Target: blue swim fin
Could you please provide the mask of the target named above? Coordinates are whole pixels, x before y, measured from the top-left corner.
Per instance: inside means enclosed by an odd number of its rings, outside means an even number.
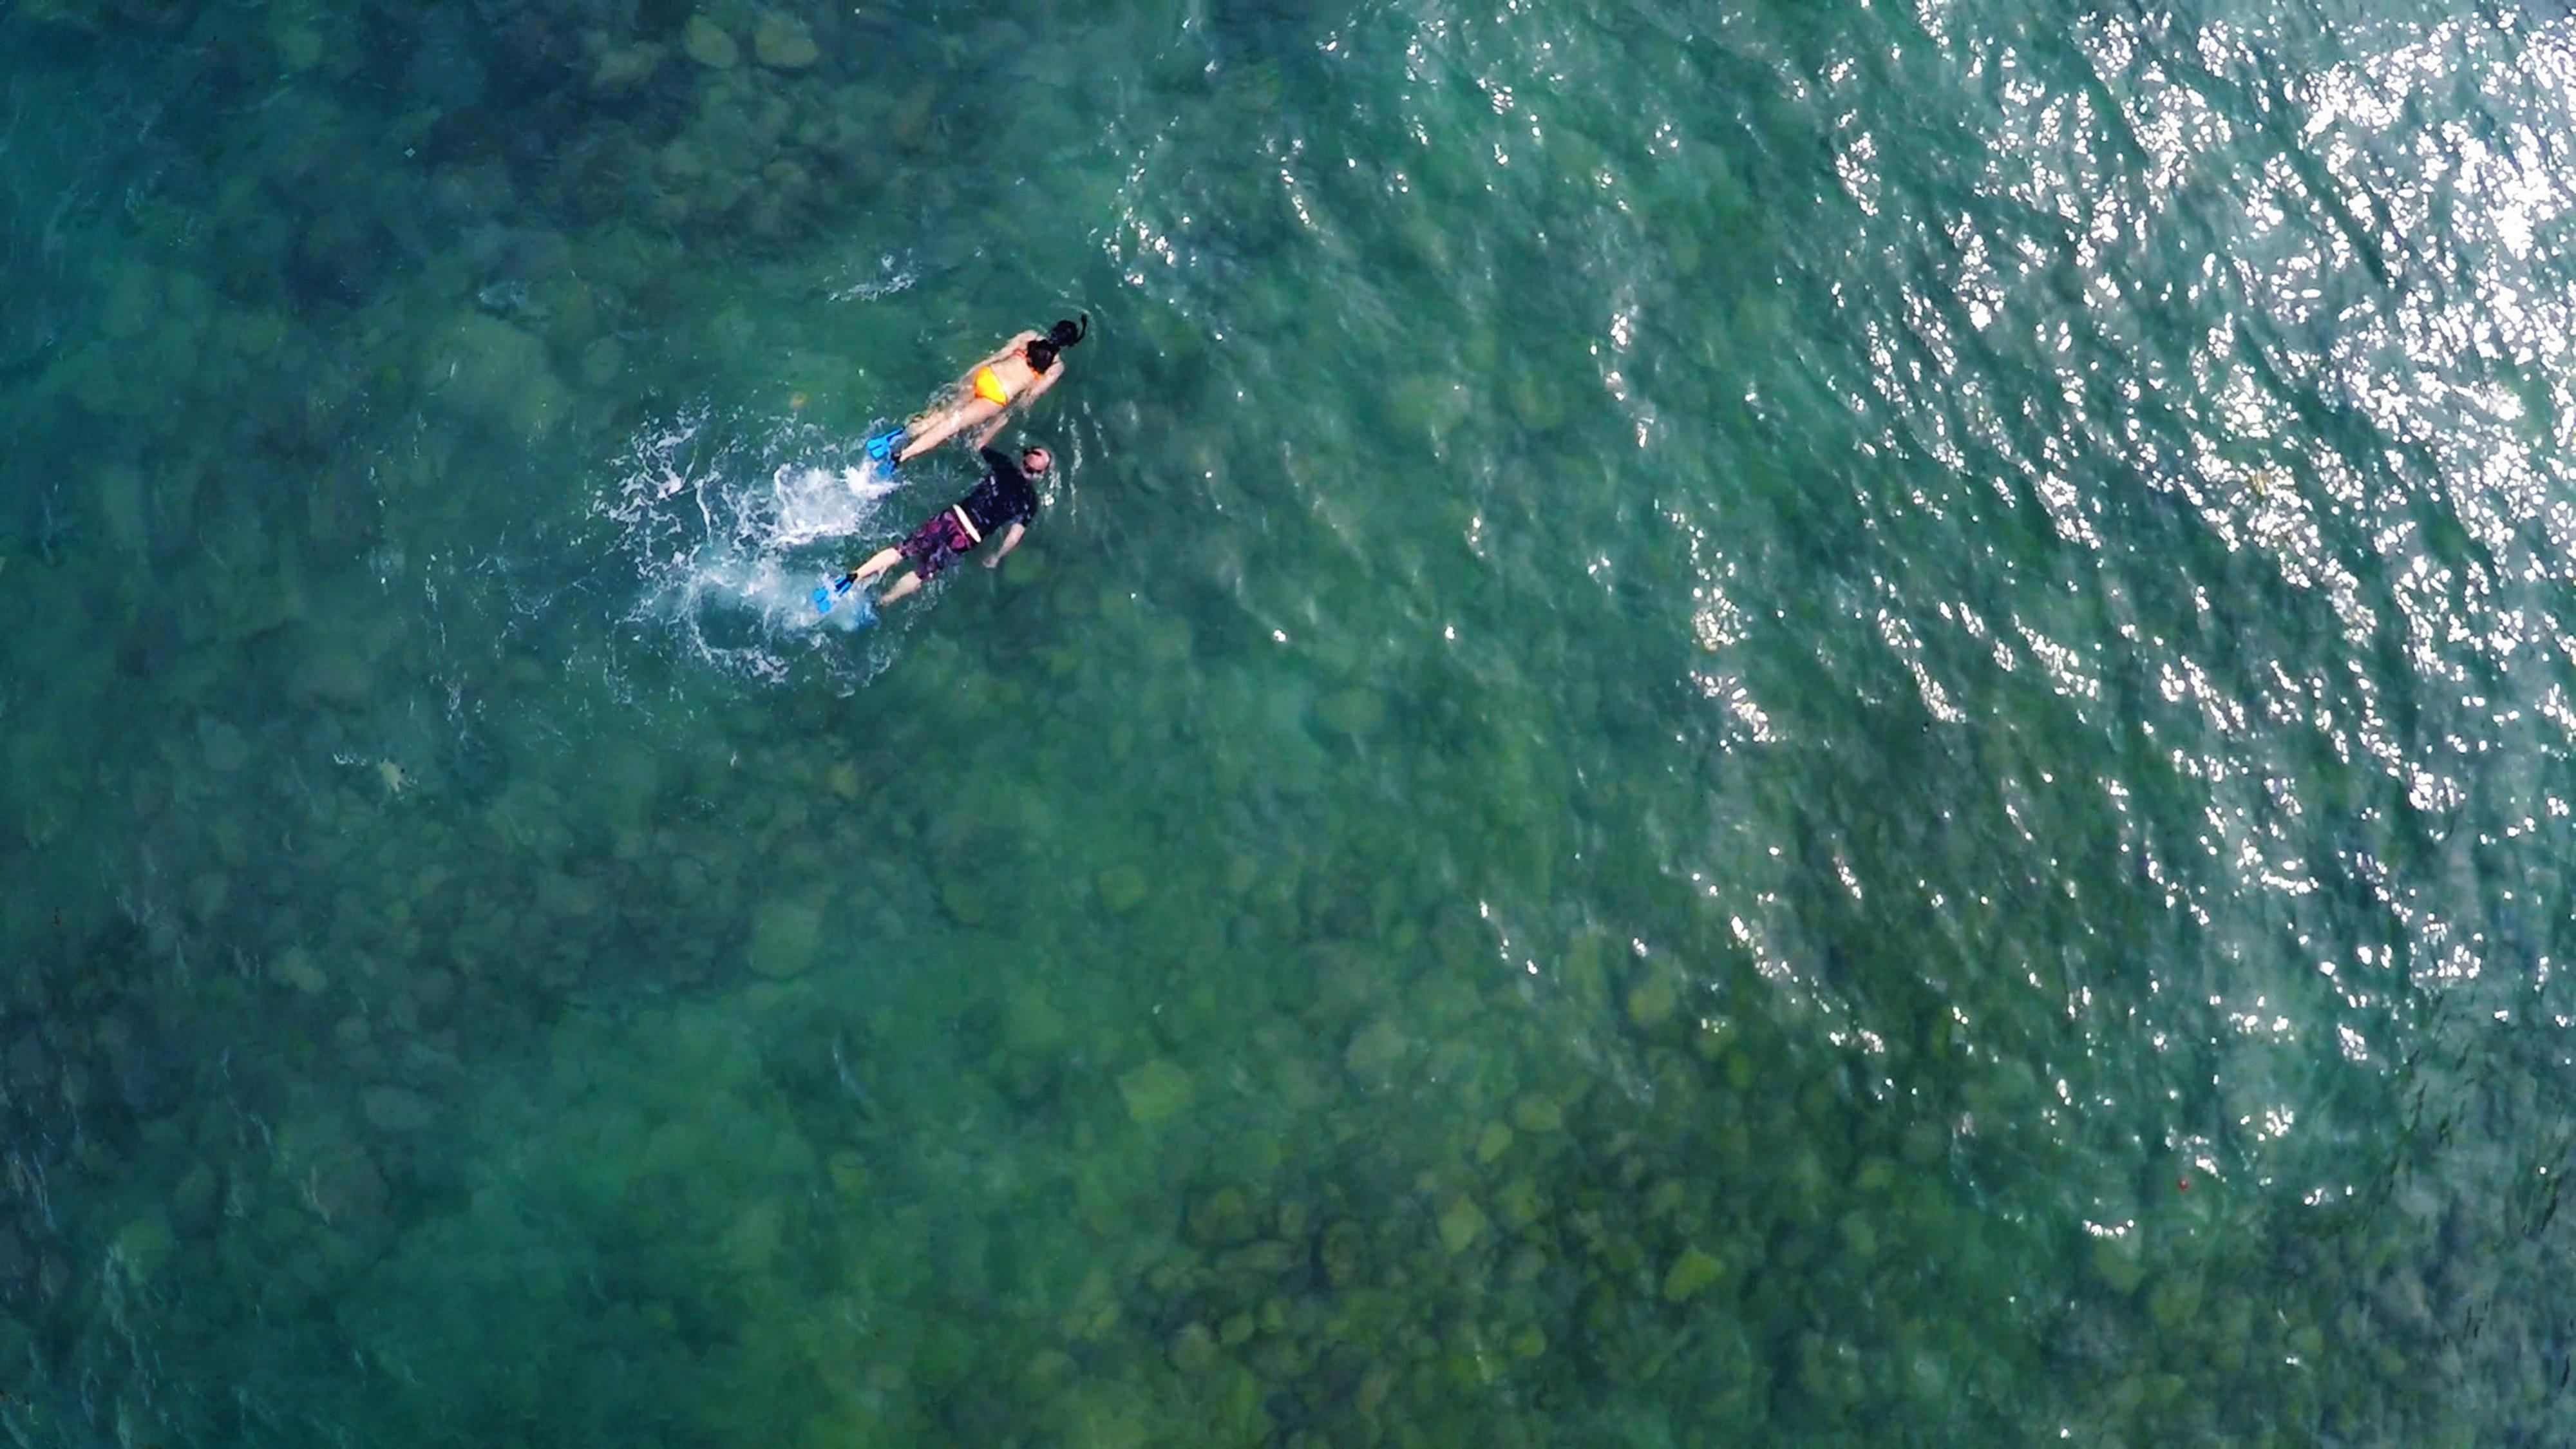
[[[845,574],[836,579],[828,588],[818,586],[812,590],[810,596],[818,615],[829,615],[838,597],[851,589],[855,581],[855,575]],[[863,613],[873,614],[866,597],[863,593],[859,600],[859,607]]]
[[[864,445],[868,456],[875,461],[894,468],[899,462],[899,455],[906,441],[908,429],[898,426],[868,438]]]

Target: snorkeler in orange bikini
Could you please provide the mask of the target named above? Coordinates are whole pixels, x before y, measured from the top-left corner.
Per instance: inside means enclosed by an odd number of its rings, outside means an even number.
[[[1064,374],[1060,353],[1088,336],[1087,311],[1078,323],[1060,318],[1046,334],[1025,330],[975,366],[908,423],[866,440],[868,456],[893,467],[906,462],[965,430],[982,425],[972,444],[981,451],[1001,432],[1009,412],[1043,394]]]

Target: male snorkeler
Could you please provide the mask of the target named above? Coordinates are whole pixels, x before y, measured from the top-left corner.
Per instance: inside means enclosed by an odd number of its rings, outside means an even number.
[[[994,568],[1020,543],[1039,503],[1030,479],[1048,472],[1052,456],[1041,446],[1024,448],[1016,464],[1008,455],[986,446],[980,450],[988,472],[966,497],[931,517],[899,544],[883,549],[843,576],[835,592],[868,582],[904,561],[915,570],[889,587],[876,601],[880,606],[905,598],[933,577],[1000,532],[1000,543],[985,565]]]
[[[989,447],[1004,426],[1007,415],[1043,394],[1064,374],[1060,353],[1088,337],[1087,311],[1079,322],[1060,318],[1046,334],[1025,330],[972,368],[906,424],[866,440],[867,452],[875,460],[899,466],[967,429],[983,425],[972,442],[979,451]]]

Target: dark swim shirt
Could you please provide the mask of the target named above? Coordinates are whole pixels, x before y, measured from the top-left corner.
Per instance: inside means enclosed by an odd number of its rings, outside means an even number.
[[[1032,519],[1039,500],[1030,482],[1015,459],[989,446],[980,452],[989,470],[984,478],[958,505],[979,536],[991,538],[997,530]]]

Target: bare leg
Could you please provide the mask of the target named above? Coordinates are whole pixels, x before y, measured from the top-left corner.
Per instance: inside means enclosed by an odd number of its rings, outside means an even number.
[[[880,607],[901,600],[921,588],[922,578],[918,572],[907,574],[889,587],[877,597],[876,604]]]
[[[964,430],[991,420],[1000,410],[999,406],[982,397],[974,397],[933,415],[925,415],[918,427],[908,429],[906,445],[897,458],[898,465],[929,451]]]
[[[881,550],[852,572],[850,576],[855,583],[865,583],[895,565],[902,558],[899,548],[889,547]]]

